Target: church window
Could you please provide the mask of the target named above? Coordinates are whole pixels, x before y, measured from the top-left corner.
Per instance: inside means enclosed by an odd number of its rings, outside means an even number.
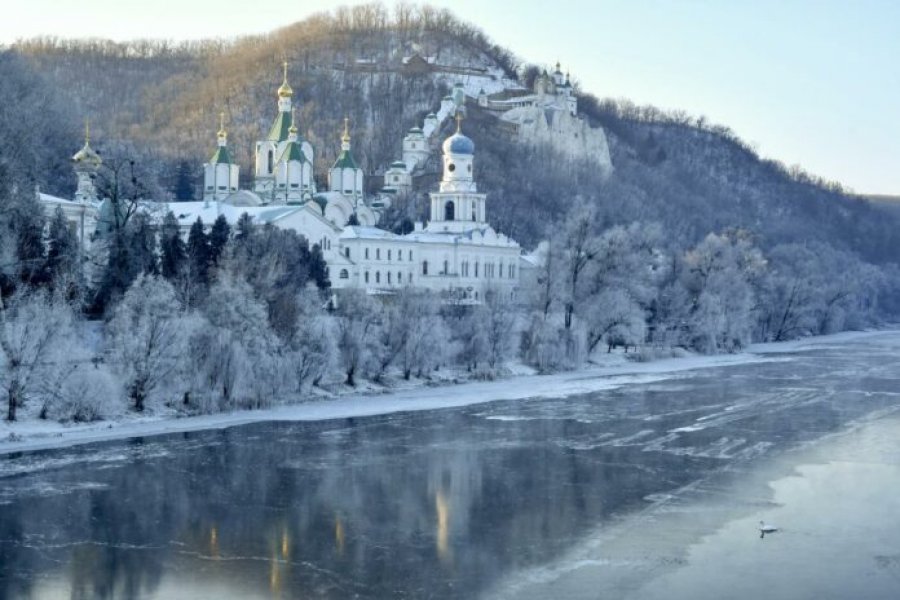
[[[380,272],[376,272],[375,275],[375,281],[376,283],[380,283]]]
[[[391,272],[387,272],[387,283],[390,284],[391,284],[392,274]]]
[[[350,248],[348,247],[346,248],[345,249],[345,257],[350,258]]]
[[[472,171],[472,166],[470,163],[467,168],[468,171],[471,175]]]
[[[367,285],[369,282],[369,273],[367,270],[364,274],[364,280]]]
[[[399,177],[397,176],[393,176],[393,182],[395,182],[395,183],[399,181]]]
[[[427,261],[423,261],[422,266],[422,274],[424,275],[428,275],[428,263]]]
[[[221,190],[225,190],[227,189],[226,186],[218,186],[218,189]]]
[[[413,254],[411,250],[410,250],[408,255],[409,261],[412,261],[413,259]]]
[[[376,260],[380,260],[381,255],[380,254],[380,248],[376,248]]]
[[[366,260],[370,259],[369,258],[369,249],[367,246],[364,250],[364,255]]]
[[[213,186],[206,186],[206,188],[209,192],[209,190],[213,190]]]
[[[272,150],[269,150],[267,154],[267,173],[271,174],[273,172],[274,162],[274,154]]]
[[[398,284],[402,283],[402,272],[399,272],[398,270],[397,276],[397,280]]]
[[[387,251],[387,259],[389,262],[392,258],[392,251],[393,250],[389,249]]]
[[[400,261],[402,261],[402,250],[398,250],[397,256],[397,260]]]
[[[449,274],[449,267],[448,262],[449,261],[445,260],[443,262],[443,274]]]
[[[448,201],[445,205],[445,210],[444,221],[454,221],[455,206],[452,201]]]
[[[450,163],[448,167],[448,169],[450,172],[454,172],[456,169],[456,167],[454,163]]]
[[[349,274],[347,270],[346,269],[342,269],[339,274],[339,278],[342,279],[347,279],[349,278]]]
[[[479,263],[476,261],[474,265],[474,276],[476,279],[479,275]]]

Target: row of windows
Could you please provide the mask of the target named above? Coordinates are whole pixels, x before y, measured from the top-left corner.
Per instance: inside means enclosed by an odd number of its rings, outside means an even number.
[[[504,274],[504,266],[501,262],[499,265],[492,263],[487,263],[483,265],[483,276],[486,278],[503,278]],[[461,262],[461,275],[467,277],[471,275],[477,279],[479,276],[479,264],[476,260],[473,265],[466,261]],[[510,279],[515,279],[515,265],[509,264],[506,269],[506,277]]]
[[[374,276],[374,283],[379,284],[382,282],[381,271],[375,271]],[[386,284],[393,284],[393,272],[385,272]],[[396,284],[404,284],[402,272],[398,271],[396,274]],[[364,282],[368,284],[370,281],[370,272],[366,271],[364,274]],[[407,283],[412,283],[412,275],[409,275]]]
[[[391,249],[386,249],[386,259],[389,261],[393,260],[393,257],[396,256],[396,260],[402,262],[404,259],[402,250],[397,250],[395,255]],[[380,248],[375,248],[375,260],[381,260],[382,253]],[[364,250],[364,257],[366,260],[370,259],[370,250],[367,246]],[[408,261],[413,261],[413,254],[412,250],[408,250]],[[350,248],[345,248],[345,256],[350,259]]]

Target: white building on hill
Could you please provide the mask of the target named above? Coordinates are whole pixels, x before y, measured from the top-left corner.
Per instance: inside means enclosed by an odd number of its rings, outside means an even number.
[[[340,154],[328,174],[328,191],[317,191],[313,170],[314,149],[301,135],[293,117],[292,94],[285,69],[284,81],[277,91],[278,111],[266,139],[256,142],[255,173],[252,189],[241,189],[238,166],[230,154],[224,116],[220,123],[215,151],[204,167],[203,200],[194,202],[148,203],[143,207],[160,219],[171,210],[185,235],[199,217],[208,228],[221,215],[233,226],[245,212],[257,223],[295,230],[322,249],[334,288],[362,288],[373,294],[389,293],[403,286],[425,287],[461,302],[480,302],[488,289],[512,298],[520,282],[520,247],[515,241],[495,231],[487,222],[487,195],[478,192],[474,174],[474,143],[461,132],[461,110],[466,95],[459,89],[443,103],[439,114],[426,117],[427,134],[417,127],[402,141],[403,161],[396,161],[386,175],[386,186],[396,193],[411,188],[411,172],[430,158],[429,139],[452,112],[457,116],[457,131],[443,143],[443,175],[438,191],[431,193],[430,220],[405,236],[375,228],[379,215],[364,196],[364,172],[353,159],[349,123],[345,120]],[[101,227],[110,202],[100,200],[93,182],[103,163],[86,138],[85,146],[72,158],[79,185],[74,201],[40,195],[48,214],[60,205],[86,244]]]

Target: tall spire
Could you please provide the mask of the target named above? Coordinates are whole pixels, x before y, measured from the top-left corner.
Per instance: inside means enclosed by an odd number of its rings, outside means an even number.
[[[85,117],[85,146],[89,146],[90,136],[90,131],[89,118]]]
[[[219,113],[220,119],[220,125],[218,133],[217,131],[218,145],[221,146],[225,146],[227,142],[227,132],[225,128],[225,115],[224,111]]]
[[[342,145],[341,146],[343,151],[349,151],[350,147],[351,137],[349,131],[349,117],[344,117],[344,129],[341,138]]]
[[[288,140],[293,142],[297,141],[298,132],[298,128],[296,125],[295,109],[291,107],[291,124],[289,128],[289,133]]]

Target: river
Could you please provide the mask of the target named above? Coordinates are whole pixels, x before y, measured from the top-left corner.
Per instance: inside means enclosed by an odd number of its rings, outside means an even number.
[[[771,361],[677,373],[664,380],[565,398],[501,401],[456,408],[300,423],[259,423],[220,430],[148,437],[0,456],[0,598],[80,599],[435,598],[900,598],[900,333],[889,333],[773,356]],[[781,531],[759,538],[758,521],[777,523]]]

